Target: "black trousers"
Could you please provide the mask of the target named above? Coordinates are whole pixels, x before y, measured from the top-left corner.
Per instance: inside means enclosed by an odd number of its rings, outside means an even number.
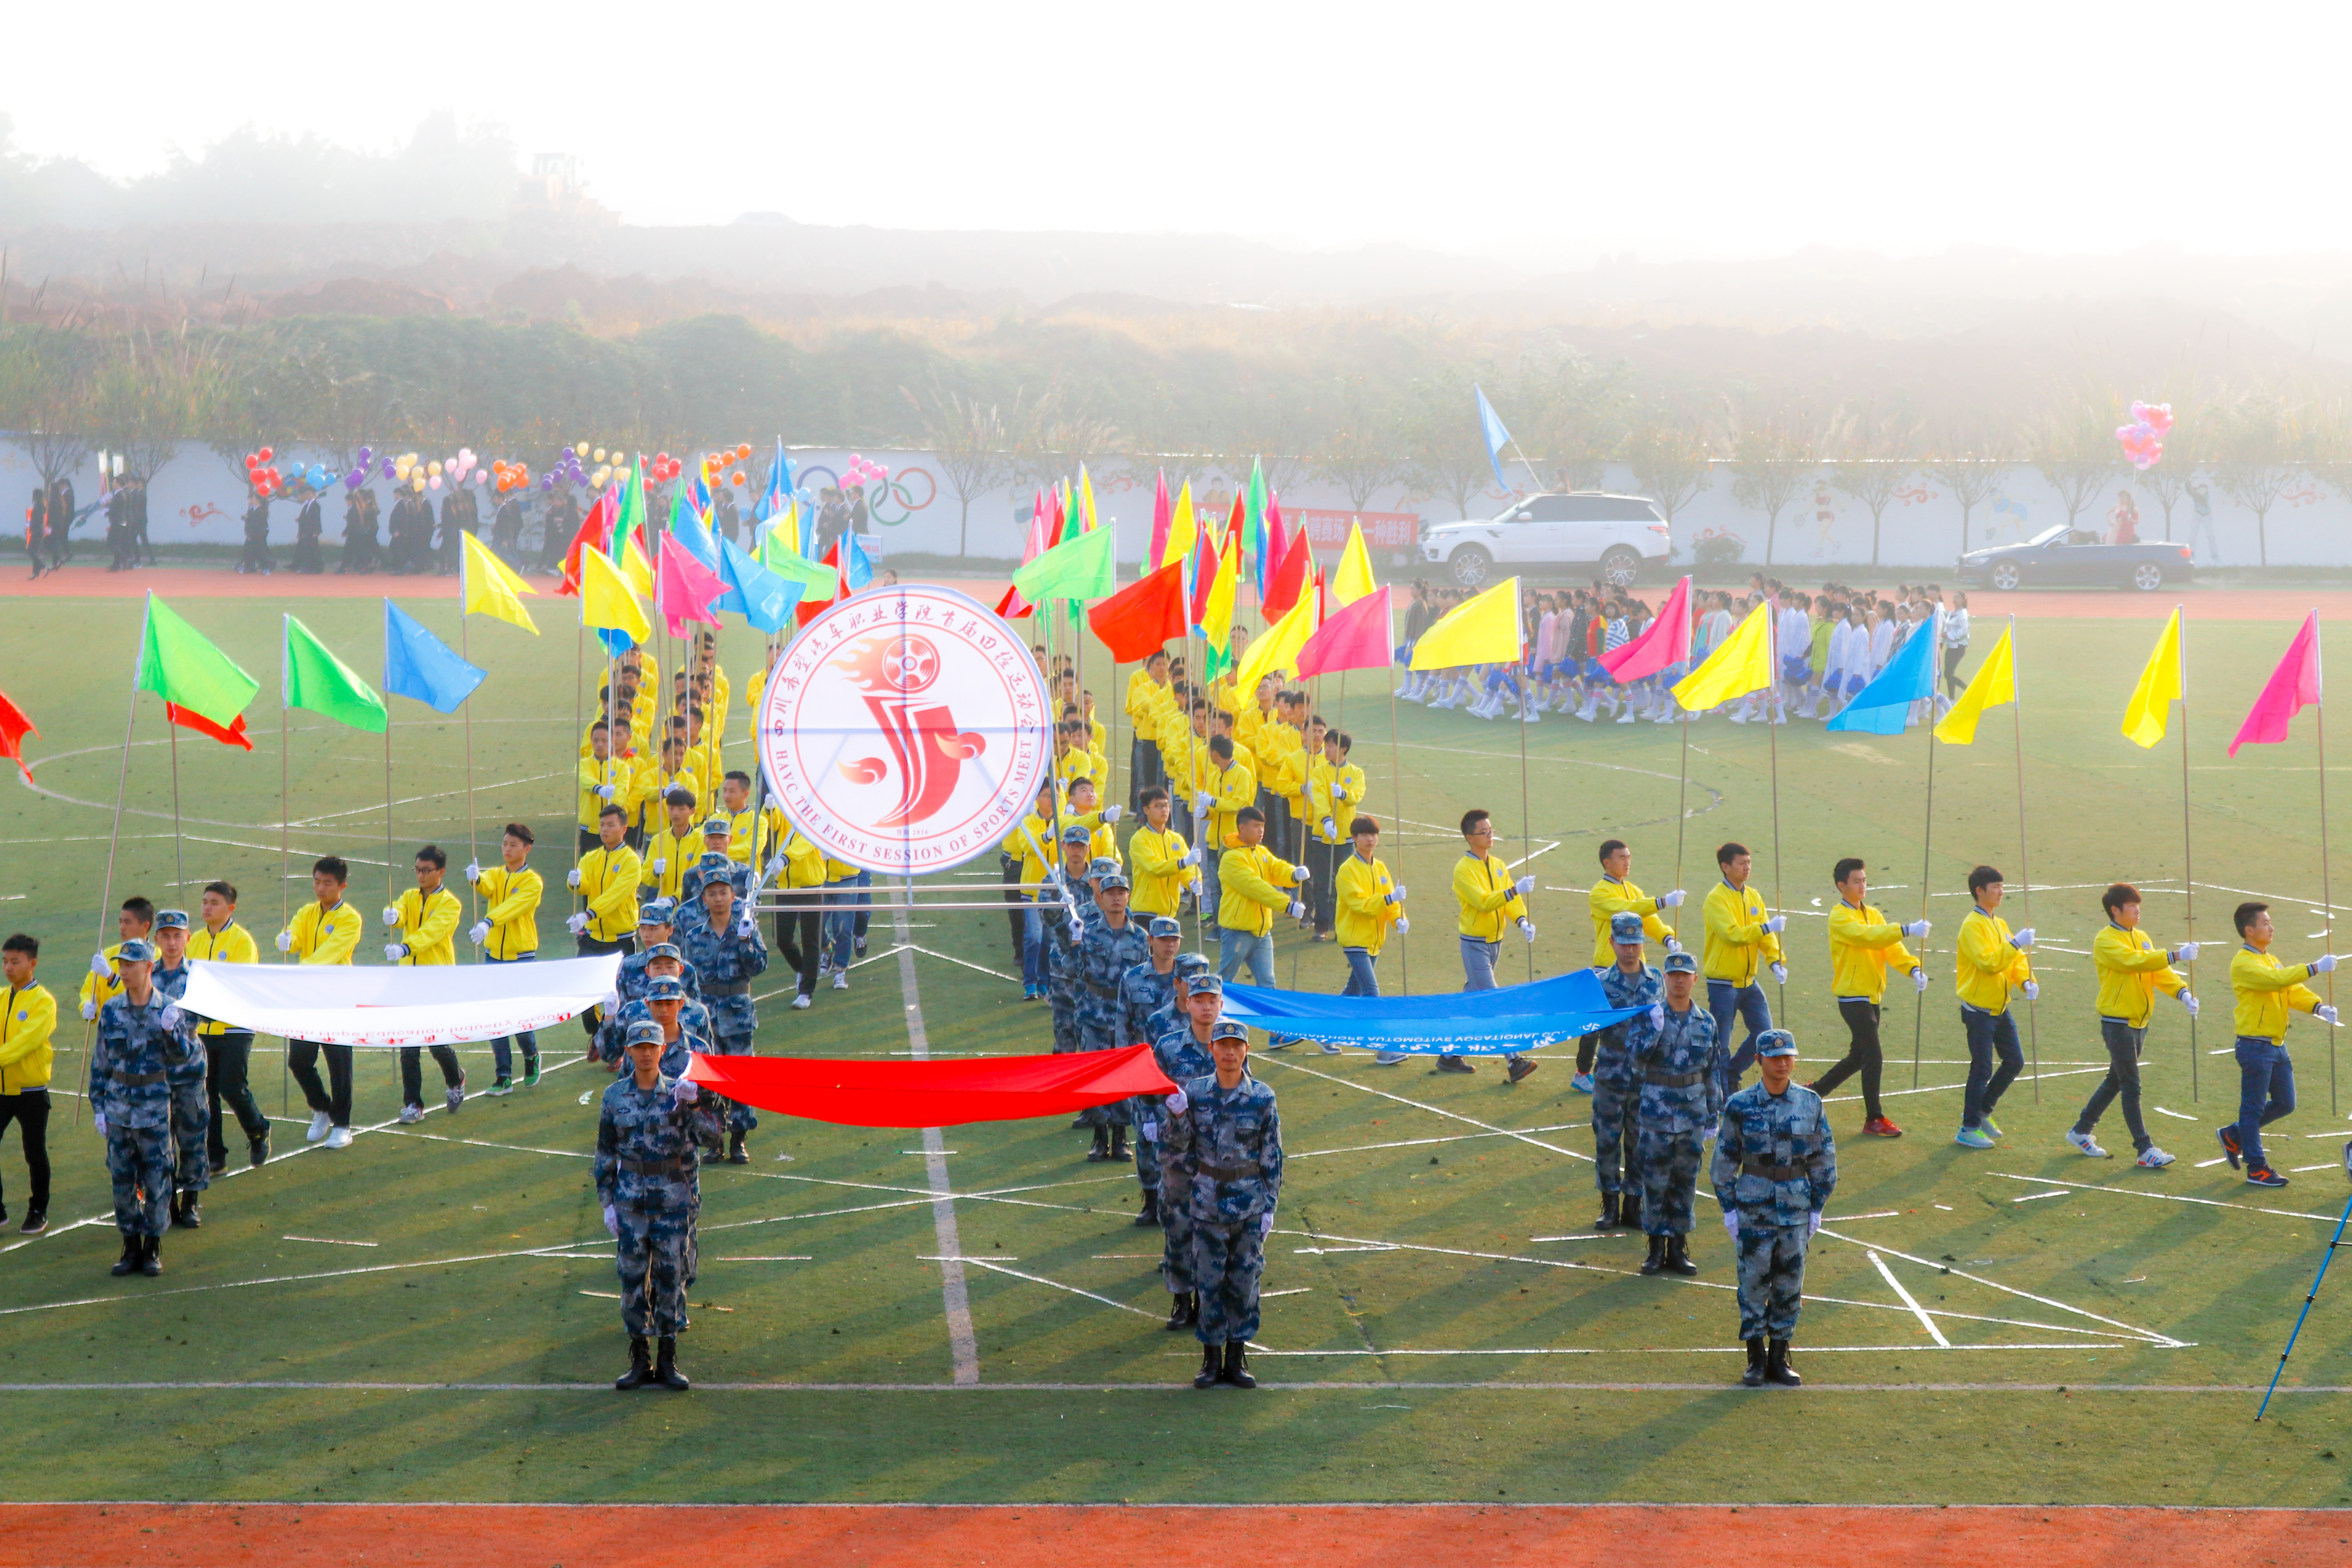
[[[2088,1137],[2110,1104],[2120,1098],[2125,1119],[2137,1152],[2144,1152],[2153,1145],[2142,1118],[2139,1063],[2147,1027],[2136,1027],[2117,1018],[2101,1016],[2102,1039],[2110,1056],[2110,1070],[2084,1107],[2074,1130]]]
[[[1311,876],[1306,893],[1316,931],[1328,934],[1334,930],[1336,908],[1336,873],[1343,862],[1343,858],[1353,851],[1350,845],[1325,843],[1309,832],[1305,853]]]
[[[1811,1086],[1824,1098],[1845,1080],[1859,1072],[1864,1097],[1866,1121],[1882,1118],[1881,1093],[1883,1071],[1883,1054],[1879,1036],[1881,1005],[1858,998],[1841,998],[1838,1002],[1839,1011],[1850,1032],[1849,1052]]]
[[[819,907],[795,908],[780,909],[774,915],[776,947],[788,966],[797,973],[799,993],[805,995],[814,994],[824,944],[822,939],[823,910]]]
[[[1026,950],[1026,907],[1028,901],[1020,887],[1022,860],[1014,857],[1000,854],[1001,880],[1004,884],[1003,897],[1008,907],[1008,916],[1015,965],[1024,963]]]
[[[404,1105],[422,1104],[421,1050],[428,1048],[441,1071],[446,1087],[456,1089],[464,1079],[455,1049],[446,1045],[436,1045],[428,1047],[401,1047],[399,1053],[399,1068]]]
[[[249,1059],[254,1036],[249,1032],[238,1031],[205,1037],[207,1086],[210,1111],[207,1138],[212,1167],[219,1170],[226,1163],[227,1153],[224,1135],[223,1105],[227,1105],[249,1142],[265,1136],[269,1126],[249,1086]]]
[[[1166,783],[1157,742],[1139,735],[1132,738],[1130,752],[1130,778],[1129,810],[1130,814],[1140,814],[1139,796],[1143,788]]]
[[[287,1042],[287,1068],[313,1112],[328,1112],[334,1126],[348,1128],[351,1122],[353,1079],[353,1047],[295,1039]],[[322,1051],[328,1067],[328,1082],[322,1084],[317,1064]]]
[[[51,1107],[46,1087],[10,1095],[0,1095],[0,1135],[12,1122],[19,1128],[30,1186],[29,1207],[46,1211],[50,1197],[50,1166],[46,1145],[46,1131]]]

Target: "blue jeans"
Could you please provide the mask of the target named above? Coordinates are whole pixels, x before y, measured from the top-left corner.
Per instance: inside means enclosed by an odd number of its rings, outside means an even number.
[[[1727,1092],[1737,1089],[1743,1073],[1754,1062],[1757,1036],[1773,1027],[1769,1007],[1759,984],[1736,985],[1729,982],[1709,978],[1706,983],[1708,1008],[1715,1020],[1717,1043],[1726,1052],[1725,1085]],[[1735,1052],[1728,1044],[1735,1016],[1746,1026],[1747,1034]]]
[[[1340,951],[1349,969],[1349,979],[1340,995],[1378,998],[1380,994],[1376,973],[1377,957],[1363,948],[1347,947]]]
[[[1977,1128],[1985,1120],[2022,1068],[2023,1058],[2012,1013],[2005,1011],[1998,1015],[1964,1004],[1959,1007],[1970,1058],[1964,1097],[1963,1128]],[[1997,1052],[2000,1064],[1997,1070],[1992,1064]]]
[[[509,1041],[520,1044],[527,1067],[536,1064],[539,1053],[535,1033],[526,1032],[515,1037],[499,1037],[491,1042],[494,1057],[496,1076],[499,1079],[511,1079],[512,1062]],[[522,954],[511,959],[500,959],[486,956],[482,961],[487,963],[521,963],[533,962],[536,954]]]
[[[1253,934],[1235,928],[1218,927],[1219,974],[1228,983],[1232,982],[1244,963],[1249,967],[1253,984],[1265,988],[1275,987],[1274,948],[1270,934]]]
[[[1499,956],[1500,943],[1465,936],[1458,938],[1462,963],[1465,977],[1464,992],[1487,991],[1498,989],[1494,969]]]
[[[827,884],[826,940],[833,952],[835,969],[846,970],[853,957],[853,940],[862,926],[865,918],[859,911],[871,907],[871,890],[850,891],[846,889],[871,889],[872,872],[862,869],[854,875]]]
[[[1046,949],[1042,918],[1038,907],[1039,895],[1032,898],[1024,912],[1023,973],[1024,987],[1043,988],[1046,983]]]
[[[2235,1129],[2247,1169],[2267,1168],[2259,1129],[2292,1112],[2296,1105],[2292,1062],[2284,1047],[2263,1037],[2238,1037],[2234,1051],[2242,1074],[2241,1107]]]

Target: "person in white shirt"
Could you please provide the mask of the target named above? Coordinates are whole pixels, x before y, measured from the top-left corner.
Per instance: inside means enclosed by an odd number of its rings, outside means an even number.
[[[1943,625],[1942,676],[1945,691],[1940,707],[1947,707],[1963,688],[1958,671],[1968,652],[1969,644],[1969,619],[1966,592],[1955,591],[1945,612]]]

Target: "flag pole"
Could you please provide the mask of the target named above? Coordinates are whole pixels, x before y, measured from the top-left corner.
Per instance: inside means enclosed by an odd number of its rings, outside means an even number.
[[[1766,626],[1768,654],[1768,681],[1765,689],[1764,716],[1768,733],[1771,790],[1775,889],[1772,911],[1776,916],[1781,913],[1782,893],[1782,864],[1777,757],[1777,722],[1772,701],[1779,668],[1777,651],[1778,609],[1769,615]],[[1776,982],[1776,1000],[1780,1013],[1785,1016],[1785,982]]]
[[[2189,706],[2186,676],[2185,638],[2176,640],[2180,699],[2180,747],[2183,823],[2185,921],[2188,942],[2194,942],[2194,889],[2189,808]],[[2192,1103],[2199,1100],[2200,1055],[2197,1019],[2192,1016],[2189,1020]],[[2189,960],[2190,994],[2195,994],[2195,960]],[[2181,615],[2182,605],[2176,604],[2176,617]]]
[[[1403,803],[1403,780],[1401,769],[1401,750],[1398,738],[1397,703],[1397,687],[1392,678],[1390,682],[1389,709],[1391,722],[1392,789],[1396,798],[1395,820],[1399,830],[1397,880],[1410,886],[1403,863],[1409,837],[1402,813]],[[1403,994],[1410,996],[1409,942],[1399,946],[1400,975]],[[1411,660],[1408,657],[1406,667],[1408,677],[1412,673]],[[1391,623],[1391,637],[1394,629]]]
[[[169,742],[173,808],[175,869],[175,889],[184,890],[186,884],[184,871],[184,844],[182,822],[181,789],[176,748],[176,725],[169,723],[167,715],[167,738]]]
[[[140,688],[135,675],[130,696],[118,781],[118,796],[110,839],[107,869],[97,925],[99,946],[103,947],[120,837],[120,830],[126,797],[129,756],[135,725],[137,698]],[[83,1096],[76,1101],[75,1124],[79,1125],[79,1107],[89,1098],[91,1042],[95,1027],[94,1021],[86,1023],[83,1051],[85,1080]],[[142,622],[142,658],[145,636]],[[152,592],[148,596],[152,616]]]
[[[1931,699],[1927,730],[1927,755],[1925,821],[1923,831],[1923,867],[1919,902],[1923,924],[1927,920],[1932,862],[1933,789],[1937,742],[1935,731],[1934,705]],[[1915,989],[1914,1089],[1919,1088],[1924,1017],[1924,993]],[[1918,958],[1923,967],[1927,950],[1928,937],[1922,935]]]
[[[1526,713],[1523,706],[1528,700],[1524,683],[1526,673],[1524,659],[1526,649],[1524,623],[1518,626],[1521,657],[1519,698],[1523,708],[1513,727],[1517,731],[1522,805],[1523,854],[1522,868],[1532,860],[1532,827],[1529,800]],[[1536,964],[1533,942],[1527,944],[1528,979],[1531,984],[1536,979]],[[1515,611],[1518,595],[1515,591]],[[1523,900],[1523,908],[1531,907]]]
[[[285,615],[281,622],[281,699],[280,705],[281,807],[280,812],[282,930],[290,930],[290,805],[289,722],[285,693],[285,639],[289,634],[285,623],[290,621],[290,615]]]
[[[387,886],[387,905],[397,901],[397,889],[394,875],[394,795],[393,724],[387,698],[383,747],[385,803],[384,838]]]
[[[2319,677],[2321,700],[2314,704],[2315,710],[2323,894],[2325,944],[2332,952],[2333,910],[2329,883],[2329,857],[2326,780],[2324,708],[2324,666],[2318,610],[2315,607],[2312,613],[2315,668]],[[2335,1030],[2331,1026],[2329,1036],[2330,1115],[2336,1114],[2337,1078]],[[2326,978],[2330,1007],[2335,1002],[2333,970]]]
[[[464,743],[468,826],[468,863],[478,863],[478,853],[474,790],[474,773],[471,729],[471,692],[464,702]],[[470,664],[468,635],[468,616],[465,608],[464,568],[461,563],[460,625],[461,658]],[[473,921],[479,921],[478,890],[468,877],[468,909]],[[389,756],[390,727],[387,704],[387,760]],[[387,821],[389,832],[390,809],[388,795]]]
[[[1689,711],[1682,709],[1680,758],[1677,804],[1677,840],[1674,885],[1677,889],[1683,886],[1683,871],[1687,820],[1687,771]],[[1673,929],[1677,942],[1679,939],[1680,906],[1676,906]]]
[[[2019,816],[2021,888],[2026,924],[2032,926],[2030,868],[2028,858],[2021,732],[2021,692],[2018,692],[2011,703]],[[2034,999],[2028,997],[2029,1041],[2032,1055],[2034,1103],[2039,1103],[2038,1021]],[[2014,654],[2015,614],[2011,615],[2009,630],[2012,647],[2012,671],[2015,664]]]

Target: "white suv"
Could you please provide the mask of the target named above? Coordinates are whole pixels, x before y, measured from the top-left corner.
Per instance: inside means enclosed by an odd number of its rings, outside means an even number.
[[[1670,553],[1668,525],[1654,502],[1644,498],[1593,492],[1533,494],[1493,519],[1455,521],[1425,527],[1421,533],[1421,560],[1444,566],[1455,585],[1475,588],[1487,583],[1496,565],[1598,566],[1600,576],[1615,589],[1630,587],[1638,578],[1644,562],[1664,562]]]

